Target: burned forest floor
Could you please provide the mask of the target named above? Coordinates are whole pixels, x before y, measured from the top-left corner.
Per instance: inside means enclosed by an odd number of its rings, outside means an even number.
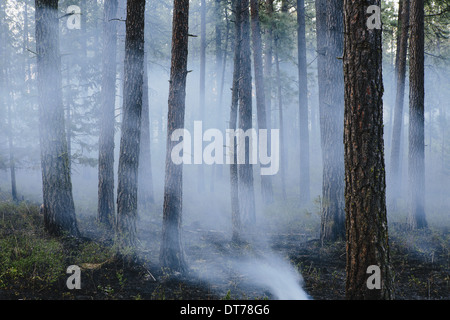
[[[280,231],[272,230],[258,230],[267,237],[238,245],[231,243],[229,233],[217,228],[203,228],[193,222],[186,223],[183,230],[183,240],[189,271],[185,274],[170,273],[157,265],[161,224],[156,218],[138,220],[139,241],[134,261],[130,262],[118,257],[113,237],[98,225],[93,215],[80,215],[78,219],[82,238],[51,238],[43,231],[43,220],[37,205],[22,203],[18,205],[2,201],[0,208],[0,299],[53,300],[133,300],[150,299],[155,300],[288,299],[304,298],[303,293],[310,299],[321,300],[339,300],[345,298],[345,243],[321,244],[312,228],[300,225]],[[437,228],[408,233],[400,222],[389,225],[391,262],[394,276],[395,300],[445,300],[450,299],[450,239],[448,227]],[[81,290],[68,290],[66,281],[71,276],[66,271],[71,264],[81,267]]]

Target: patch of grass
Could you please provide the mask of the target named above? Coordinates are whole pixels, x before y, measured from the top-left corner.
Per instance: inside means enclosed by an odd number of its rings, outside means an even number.
[[[39,214],[39,207],[22,203],[18,205],[10,203],[0,203],[0,249],[0,288],[4,289],[13,287],[18,288],[28,287],[35,288],[41,288],[50,286],[57,282],[60,277],[64,275],[65,269],[63,247],[58,240],[46,237],[42,230],[43,221]]]
[[[36,298],[40,292],[44,297],[46,292],[64,292],[67,277],[66,270],[69,265],[76,264],[101,264],[113,257],[113,250],[95,241],[80,241],[76,239],[57,238],[48,236],[44,229],[43,216],[39,214],[39,206],[25,203],[15,204],[8,202],[2,202],[0,208],[0,297],[6,297],[11,296]]]

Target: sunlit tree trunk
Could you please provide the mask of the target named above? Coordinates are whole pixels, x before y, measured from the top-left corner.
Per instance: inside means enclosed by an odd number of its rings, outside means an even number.
[[[344,0],[344,57],[345,101],[344,126],[345,161],[345,194],[347,257],[346,298],[351,299],[390,299],[393,295],[389,255],[385,193],[386,188],[385,179],[383,128],[383,115],[382,48],[382,29],[370,29],[366,26],[368,5],[380,5],[380,0],[363,1],[353,0]],[[369,276],[368,267],[373,265],[380,268],[381,289],[369,289],[367,282]]]
[[[39,110],[39,119],[42,177],[43,187],[44,223],[46,231],[53,235],[61,235],[65,233],[75,236],[79,235],[75,213],[75,208],[72,193],[72,186],[70,174],[68,150],[64,122],[64,110],[62,100],[61,60],[59,50],[59,16],[57,0],[36,0],[35,5],[37,69],[37,75]]]

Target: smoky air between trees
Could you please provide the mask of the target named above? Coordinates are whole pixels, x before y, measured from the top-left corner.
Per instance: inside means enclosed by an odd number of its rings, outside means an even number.
[[[124,246],[135,247],[138,256],[155,262],[172,260],[166,250],[180,250],[186,261],[161,267],[173,267],[176,274],[189,270],[198,279],[219,287],[220,294],[230,279],[240,279],[239,290],[259,290],[278,300],[311,299],[301,272],[314,267],[301,269],[287,253],[273,243],[292,234],[301,244],[315,241],[321,245],[338,241],[345,247],[346,184],[351,180],[345,166],[353,159],[356,167],[374,163],[372,171],[360,169],[361,178],[379,181],[390,231],[410,228],[411,185],[420,185],[417,211],[425,212],[427,227],[448,228],[449,218],[450,153],[448,123],[450,85],[448,16],[430,16],[447,8],[433,0],[426,7],[424,58],[424,110],[411,113],[417,82],[410,77],[412,52],[402,58],[398,51],[401,35],[398,1],[368,1],[381,9],[382,29],[364,26],[361,32],[379,40],[380,61],[370,56],[374,80],[350,86],[347,82],[372,69],[351,70],[350,57],[344,54],[347,1],[230,1],[128,1],[128,14],[126,1],[74,1],[28,0],[20,2],[7,1],[0,4],[0,101],[0,196],[44,206],[46,223],[65,221],[67,212],[75,219],[71,226],[82,234],[84,224],[75,222],[90,219],[108,226],[111,234],[123,233]],[[348,97],[363,92],[375,98],[375,88],[381,92],[380,101],[365,100],[362,107],[349,114]],[[189,13],[188,32],[183,34],[183,23],[173,18],[174,4]],[[186,58],[185,85],[179,74],[170,74],[182,59],[173,59],[175,53]],[[367,120],[369,103],[377,103],[378,114]],[[360,8],[361,22],[378,12]],[[423,144],[422,152],[412,153],[414,136]],[[384,139],[376,150],[370,139],[377,134]],[[407,247],[428,248],[429,244],[405,241]],[[422,125],[423,137],[417,137],[411,123]],[[367,124],[367,131],[343,132]],[[242,15],[235,15],[241,4],[249,7]],[[410,32],[418,30],[409,16]],[[329,10],[336,12],[335,18],[326,20]],[[173,37],[172,31],[178,22],[180,31]],[[384,206],[368,201],[366,207]],[[413,166],[424,175],[413,175]],[[397,109],[401,95],[403,109]],[[171,173],[181,179],[169,180]],[[379,262],[366,260],[368,266]],[[404,82],[403,93],[397,86]],[[415,0],[399,2],[412,4]]]

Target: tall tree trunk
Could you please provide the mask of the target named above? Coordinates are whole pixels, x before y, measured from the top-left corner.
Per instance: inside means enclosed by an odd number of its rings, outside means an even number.
[[[254,68],[257,111],[258,129],[267,129],[266,110],[265,101],[266,103],[263,68],[262,49],[261,33],[259,17],[259,0],[250,0],[251,12],[251,25],[252,33],[253,55]],[[270,175],[261,175],[261,189],[263,201],[266,203],[271,203],[273,199],[272,180]],[[270,141],[268,141],[268,145],[270,145]]]
[[[123,107],[123,117],[121,131],[120,152],[118,168],[117,211],[117,217],[116,226],[119,239],[119,245],[123,247],[134,247],[136,243],[137,194],[138,184],[138,175],[140,148],[141,123],[143,88],[144,58],[144,44],[145,0],[128,0],[127,5],[126,32],[124,72]]]
[[[115,122],[116,71],[116,63],[117,31],[117,22],[112,20],[116,18],[118,4],[117,0],[105,1],[104,8],[103,35],[102,70],[101,115],[99,141],[98,180],[98,221],[108,227],[112,227],[114,223],[115,210],[114,199],[114,144]]]
[[[284,126],[284,118],[283,113],[284,111],[282,91],[280,64],[280,58],[279,56],[280,52],[279,48],[280,34],[279,30],[273,29],[275,30],[274,45],[275,60],[276,74],[277,90],[279,123],[280,137],[280,167],[281,187],[282,199],[286,201],[286,171],[288,164],[288,150],[285,146],[285,136],[286,132]],[[281,12],[284,19],[288,19],[288,0],[281,0]]]
[[[241,10],[241,0],[233,0],[235,27],[234,56],[234,69],[233,73],[232,96],[229,127],[231,130],[235,131],[237,127],[238,114],[239,96],[240,61],[241,41],[240,42],[241,34],[241,16],[239,13]],[[235,140],[233,154],[233,161],[230,165],[230,185],[232,229],[232,241],[238,243],[241,238],[241,221],[239,209],[238,173],[236,140]]]
[[[266,117],[267,127],[269,130],[272,126],[272,119],[271,115],[272,109],[272,71],[273,49],[273,21],[270,27],[265,30],[266,38],[264,52],[264,70],[266,82],[265,86],[267,94],[266,95]],[[266,14],[271,22],[272,21],[273,11],[273,0],[266,0]]]
[[[201,21],[200,58],[200,79],[199,90],[200,98],[199,96],[200,106],[200,120],[205,122],[205,99],[206,63],[206,0],[201,0]],[[205,188],[204,181],[204,168],[203,163],[198,166],[198,175],[197,179],[198,187],[198,192],[204,192]]]
[[[59,33],[58,0],[35,0],[35,5],[37,68],[37,80],[38,86],[40,141],[41,153],[41,162],[43,186],[44,222],[45,228],[51,235],[60,235],[66,232],[74,236],[79,235],[75,213],[75,208],[72,193],[72,186],[69,168],[69,161],[64,123],[64,110],[62,101],[61,72],[61,60],[59,52]]]
[[[221,77],[219,93],[219,106],[222,106],[223,98],[223,92],[225,80],[225,76],[227,61],[228,45],[230,41],[229,36],[230,29],[229,25],[230,23],[228,15],[228,9],[226,6],[225,11],[226,24],[225,41],[225,46],[223,50],[222,66]]]
[[[151,154],[150,141],[151,143],[150,134],[150,126],[149,103],[148,86],[147,53],[144,53],[143,98],[141,128],[141,140],[139,174],[139,206],[143,207],[141,211],[148,210],[148,205],[154,203],[153,184],[152,169]]]
[[[241,43],[239,91],[239,129],[242,129],[244,132],[252,128],[252,87],[251,64],[250,31],[249,0],[238,0],[242,2],[240,11],[241,17]],[[253,166],[250,162],[249,155],[249,144],[245,143],[245,151],[241,148],[245,153],[246,157],[244,164],[238,164],[239,186],[239,196],[240,212],[243,230],[247,234],[253,232],[252,228],[256,222],[255,205],[253,178]]]
[[[8,123],[8,137],[9,159],[9,163],[11,182],[11,192],[12,200],[15,202],[19,201],[18,200],[16,184],[15,162],[15,158],[13,138],[12,112],[11,104],[14,99],[10,99],[12,100],[8,103],[7,111]]]
[[[187,68],[188,43],[189,0],[174,0],[173,18],[172,27],[172,49],[171,68],[169,86],[167,134],[167,143],[164,192],[163,219],[162,239],[160,253],[160,264],[174,271],[183,272],[187,270],[181,239],[183,179],[182,180],[183,169],[182,164],[176,164],[172,162],[171,155],[172,149],[178,143],[171,140],[171,136],[174,130],[184,128],[186,84]]]
[[[29,3],[25,2],[24,13],[24,36],[23,49],[24,55],[26,58],[25,65],[26,63],[25,74],[25,80],[26,84],[27,92],[30,92],[31,72],[32,73],[30,60],[28,56],[27,50],[29,46],[29,36],[28,15],[28,4]]]
[[[345,233],[344,190],[344,147],[342,142],[344,114],[344,80],[341,60],[337,59],[343,55],[343,3],[339,0],[325,1],[316,1],[317,25],[318,66],[319,88],[319,104],[322,160],[323,164],[322,173],[321,233],[321,241],[335,241],[340,238],[344,238]]]
[[[218,93],[220,84],[220,72],[222,68],[223,61],[222,44],[222,30],[221,26],[222,16],[221,0],[215,0],[215,16],[216,20],[215,25],[215,74],[214,81],[215,79],[216,96],[216,102],[219,103],[219,97]],[[220,107],[220,103],[218,106]],[[216,113],[219,114],[219,112]]]
[[[280,167],[279,171],[281,180],[281,191],[282,199],[285,200],[287,199],[286,192],[286,174],[287,160],[286,162],[287,155],[287,151],[285,147],[285,131],[284,127],[283,106],[281,79],[279,62],[278,47],[278,40],[276,37],[274,40],[275,54],[275,58],[276,74],[278,94],[277,93],[278,103],[279,118],[280,142]]]
[[[390,299],[392,295],[392,281],[390,268],[385,195],[385,184],[383,126],[383,112],[382,97],[383,93],[382,70],[382,29],[368,29],[366,25],[368,4],[380,6],[380,0],[362,1],[344,0],[344,58],[345,100],[344,127],[345,161],[345,183],[347,256],[346,298],[351,299]],[[380,267],[381,289],[369,289],[367,284],[369,276],[367,272],[370,265]]]
[[[214,0],[215,29],[215,52],[214,75],[214,103],[213,105],[217,108],[213,112],[213,117],[214,127],[218,127],[222,120],[221,108],[221,101],[219,101],[219,83],[220,73],[222,62],[222,36],[221,23],[222,17],[220,0]],[[216,180],[221,179],[222,175],[222,165],[213,164],[211,165],[210,186],[210,192],[214,192],[215,184]]]
[[[307,73],[306,50],[305,19],[305,13],[304,0],[297,0],[297,16],[298,64],[299,90],[299,127],[300,133],[299,137],[300,159],[300,198],[302,203],[308,203],[310,199],[310,170],[309,147],[309,132],[308,109],[308,96]]]
[[[409,178],[409,202],[408,225],[410,229],[418,229],[427,227],[427,223],[425,215],[425,163],[424,128],[424,97],[425,93],[424,84],[424,0],[411,0],[410,15],[410,25],[411,29],[410,36],[410,69],[409,84],[410,88],[409,97],[409,153],[408,158],[409,166],[408,170]]]
[[[403,112],[405,85],[406,69],[407,48],[409,28],[409,0],[401,0],[400,5],[401,11],[399,11],[398,24],[398,29],[399,35],[397,41],[396,66],[396,96],[393,121],[390,163],[391,188],[390,192],[392,208],[395,208],[401,186],[400,149],[402,137],[403,119]]]

